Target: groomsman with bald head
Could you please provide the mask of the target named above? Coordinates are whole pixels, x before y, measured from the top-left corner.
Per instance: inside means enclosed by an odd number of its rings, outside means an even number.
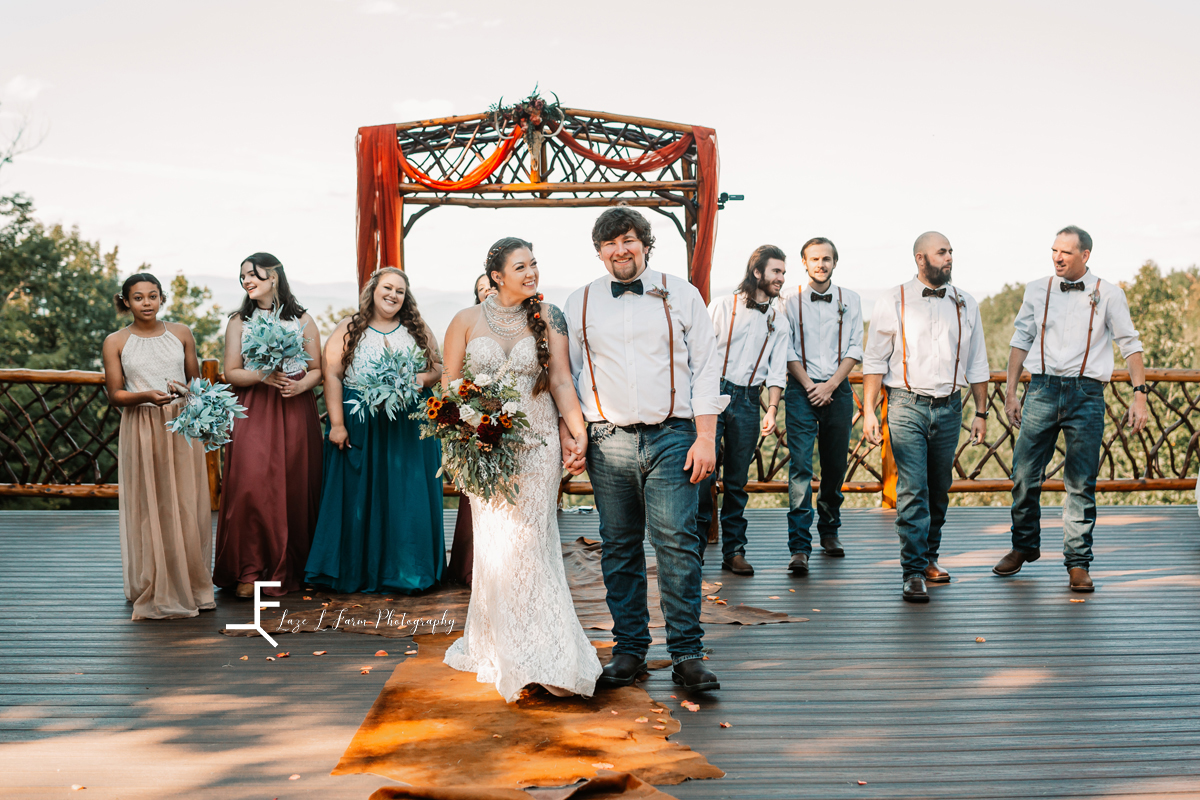
[[[1020,429],[1013,454],[1012,549],[993,569],[994,574],[1009,577],[1040,557],[1040,496],[1045,467],[1053,456],[1060,432],[1064,435],[1065,451],[1063,478],[1067,495],[1062,511],[1065,562],[1072,592],[1093,592],[1094,585],[1089,573],[1096,516],[1095,488],[1105,421],[1104,391],[1114,369],[1113,342],[1117,344],[1129,368],[1134,394],[1125,421],[1136,434],[1144,428],[1148,418],[1143,350],[1122,289],[1097,277],[1087,266],[1092,247],[1091,235],[1075,225],[1060,230],[1051,248],[1055,274],[1027,284],[1011,342],[1005,410],[1010,422]],[[1016,395],[1022,368],[1032,373],[1022,407]]]
[[[887,393],[887,416],[891,447],[898,470],[896,530],[901,541],[902,597],[907,602],[929,602],[926,582],[947,583],[951,576],[937,562],[962,419],[962,388],[971,387],[976,413],[971,429],[971,444],[983,443],[986,430],[987,387],[990,376],[979,309],[975,299],[950,283],[954,251],[945,235],[929,231],[917,239],[912,248],[918,271],[917,277],[886,292],[875,305],[864,360],[864,433],[871,443],[882,444],[881,425],[875,413],[882,387]]]

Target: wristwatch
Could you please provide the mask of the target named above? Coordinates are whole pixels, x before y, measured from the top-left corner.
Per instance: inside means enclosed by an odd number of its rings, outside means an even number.
[[[1139,385],[1131,387],[1134,392],[1140,392],[1147,395],[1150,393],[1150,387],[1144,383]]]
[[[975,414],[976,417],[979,418],[986,420],[988,416],[989,415],[985,412],[978,412],[978,410]]]

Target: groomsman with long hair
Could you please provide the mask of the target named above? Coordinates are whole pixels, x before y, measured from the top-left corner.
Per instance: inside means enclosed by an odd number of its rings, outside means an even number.
[[[901,541],[902,599],[911,602],[929,602],[926,582],[947,583],[951,576],[937,562],[962,419],[962,388],[970,386],[976,412],[971,428],[971,444],[983,443],[986,430],[987,387],[990,376],[980,313],[975,299],[950,283],[954,254],[946,236],[929,231],[917,238],[912,251],[919,271],[914,279],[888,290],[875,304],[864,362],[864,432],[871,443],[882,444],[881,425],[875,414],[881,387],[886,387],[890,441],[898,472],[895,528]]]
[[[816,237],[805,243],[800,254],[810,282],[785,300],[790,343],[787,368],[789,375],[786,395],[789,478],[788,546],[792,557],[787,568],[795,575],[807,575],[812,548],[811,528],[814,515],[812,500],[813,454],[814,443],[819,453],[821,472],[817,511],[817,530],[825,555],[844,558],[845,552],[838,535],[843,497],[841,489],[847,467],[849,438],[854,414],[854,397],[847,379],[852,368],[863,359],[863,324],[859,294],[831,283],[838,260],[837,248],[828,238]]]
[[[1053,455],[1061,431],[1065,441],[1064,478],[1066,498],[1062,511],[1065,562],[1072,592],[1093,592],[1094,585],[1089,573],[1096,516],[1095,487],[1105,423],[1104,391],[1114,369],[1113,341],[1117,344],[1129,368],[1134,394],[1125,420],[1135,434],[1145,427],[1148,417],[1143,351],[1122,289],[1097,277],[1087,266],[1092,247],[1091,235],[1075,225],[1060,229],[1051,249],[1055,275],[1028,283],[1014,326],[1008,369],[1005,411],[1011,423],[1020,429],[1013,453],[1012,550],[992,569],[995,574],[1009,577],[1040,557],[1040,498],[1044,469]],[[1022,406],[1016,395],[1022,368],[1032,373]]]
[[[717,338],[716,360],[721,364],[721,394],[729,396],[729,404],[717,417],[715,441],[719,452],[725,493],[719,519],[722,531],[722,568],[739,575],[754,575],[754,570],[745,557],[747,523],[743,514],[749,497],[744,489],[759,436],[767,436],[775,431],[777,410],[786,380],[787,332],[775,301],[783,288],[786,271],[786,255],[774,245],[762,245],[751,254],[743,280],[734,293],[717,298],[708,307]],[[714,512],[710,490],[713,479],[711,475],[700,483],[697,523],[702,555],[707,541],[707,530]],[[760,397],[763,384],[768,387],[768,407],[760,423]]]

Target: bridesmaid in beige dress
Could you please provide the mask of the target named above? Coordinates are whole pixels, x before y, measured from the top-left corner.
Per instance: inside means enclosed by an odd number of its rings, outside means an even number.
[[[119,312],[132,313],[133,323],[107,337],[102,348],[107,390],[111,405],[122,408],[118,453],[119,517],[125,595],[133,603],[132,620],[193,617],[215,607],[211,577],[212,529],[207,470],[202,446],[168,431],[164,425],[179,413],[184,382],[200,375],[194,338],[188,326],[156,319],[163,300],[161,283],[150,273],[130,275],[114,300]]]

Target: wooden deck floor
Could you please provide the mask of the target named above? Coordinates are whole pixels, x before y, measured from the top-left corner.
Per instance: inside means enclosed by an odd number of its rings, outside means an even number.
[[[678,798],[1200,797],[1200,520],[1190,507],[1102,508],[1093,573],[1099,589],[1091,596],[1070,595],[1057,549],[1057,513],[1049,509],[1045,557],[1010,580],[993,577],[989,568],[1007,548],[1007,509],[951,509],[941,563],[955,575],[952,585],[932,587],[933,601],[922,607],[899,601],[898,549],[889,511],[849,511],[844,528],[846,559],[815,557],[809,578],[788,576],[785,522],[780,510],[752,510],[749,558],[759,571],[752,579],[723,574],[711,559],[705,577],[723,582],[726,598],[812,618],[805,624],[708,627],[706,643],[724,688],[683,718],[678,739],[729,773],[725,779],[663,787]],[[0,794],[19,797],[362,798],[389,780],[371,776],[328,776],[398,659],[373,658],[379,638],[345,633],[302,634],[280,640],[281,647],[306,656],[266,663],[264,642],[218,635],[223,623],[245,621],[246,604],[221,597],[218,610],[192,620],[133,623],[122,595],[116,514],[105,512],[0,512]],[[563,515],[563,537],[596,536],[595,515]],[[646,687],[655,699],[674,694],[668,673],[654,672]]]

